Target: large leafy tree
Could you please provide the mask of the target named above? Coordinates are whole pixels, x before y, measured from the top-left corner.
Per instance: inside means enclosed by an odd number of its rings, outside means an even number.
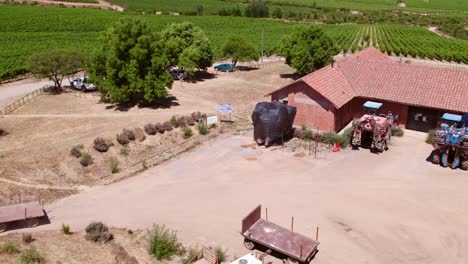
[[[221,49],[222,56],[226,58],[231,58],[234,65],[235,66],[238,61],[244,61],[259,60],[259,54],[256,48],[243,37],[239,35],[230,35],[226,40]]]
[[[36,53],[31,56],[29,60],[29,68],[31,72],[38,78],[48,78],[53,81],[56,88],[61,89],[62,83],[64,77],[80,70],[83,69],[85,62],[85,57],[76,51],[72,50],[57,49],[53,49],[47,51]]]
[[[210,43],[204,32],[198,27],[189,22],[179,23],[171,24],[161,32],[161,45],[163,48],[166,56],[171,66],[177,66],[191,74],[197,69],[205,69],[213,64],[212,63],[214,56]]]
[[[321,68],[333,62],[333,56],[337,54],[339,50],[336,46],[331,38],[325,34],[325,32],[319,28],[314,26],[309,26],[307,27],[301,26],[296,28],[295,28],[291,34],[286,36],[281,40],[279,53],[286,58],[286,63],[297,70],[297,74],[304,75],[313,71]]]
[[[104,32],[101,38],[101,44],[93,59],[89,69],[92,80],[97,83],[102,99],[112,102],[118,103],[127,102],[153,102],[159,99],[163,99],[167,97],[167,89],[172,85],[172,79],[167,70],[170,64],[161,45],[161,39],[160,35],[150,29],[147,24],[138,19],[126,18],[120,20],[111,28]]]

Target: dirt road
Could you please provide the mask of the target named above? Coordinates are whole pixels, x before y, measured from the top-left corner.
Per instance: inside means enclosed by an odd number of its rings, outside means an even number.
[[[46,206],[52,223],[36,230],[58,229],[62,223],[70,224],[73,229],[82,229],[92,220],[101,220],[113,226],[127,226],[133,228],[148,228],[154,223],[165,224],[177,230],[182,240],[189,243],[208,243],[222,245],[229,248],[231,257],[246,253],[239,233],[241,220],[255,205],[262,204],[268,207],[270,220],[288,227],[291,215],[295,217],[295,231],[314,236],[315,226],[320,226],[320,252],[313,263],[355,264],[360,263],[423,263],[458,264],[465,263],[468,258],[468,231],[465,226],[468,221],[468,173],[460,170],[445,169],[431,164],[425,160],[432,148],[423,142],[424,134],[408,131],[404,138],[394,140],[391,150],[379,155],[371,154],[367,150],[333,153],[329,159],[296,158],[290,151],[241,148],[240,144],[251,143],[251,136],[225,136],[164,165],[149,170],[140,175],[109,186],[95,187],[76,195]]]
[[[41,88],[47,85],[52,85],[54,82],[46,80],[24,79],[26,80],[17,81],[10,83],[0,85],[0,108],[4,107],[16,98],[20,96]]]

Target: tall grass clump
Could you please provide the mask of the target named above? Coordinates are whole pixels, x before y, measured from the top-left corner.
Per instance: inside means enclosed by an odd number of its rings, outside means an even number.
[[[154,225],[151,230],[148,231],[149,248],[148,249],[149,254],[155,257],[158,261],[165,260],[171,260],[173,256],[179,254],[181,251],[181,245],[178,241],[175,231],[169,229],[164,225]]]

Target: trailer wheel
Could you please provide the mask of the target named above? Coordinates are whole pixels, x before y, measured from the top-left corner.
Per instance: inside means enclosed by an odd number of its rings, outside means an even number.
[[[255,248],[255,243],[250,240],[246,239],[244,241],[244,245],[247,249],[252,250]]]
[[[437,152],[433,154],[432,157],[432,163],[438,165],[440,164],[440,156],[439,152]]]
[[[37,227],[39,224],[39,219],[35,218],[31,218],[33,219],[29,219],[27,222],[27,226],[31,228],[32,227]]]
[[[468,159],[465,159],[461,164],[460,168],[463,170],[468,170]]]
[[[0,223],[0,233],[5,232],[7,230],[8,226],[8,224],[6,223]]]

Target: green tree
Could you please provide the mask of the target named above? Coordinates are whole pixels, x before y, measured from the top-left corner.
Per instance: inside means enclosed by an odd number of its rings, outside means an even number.
[[[273,18],[277,18],[281,19],[283,17],[282,12],[283,11],[279,8],[277,8],[273,11],[272,16]]]
[[[38,78],[48,78],[54,82],[54,86],[58,89],[61,89],[62,83],[64,77],[80,70],[84,68],[85,62],[85,58],[81,54],[73,50],[54,49],[34,54],[30,57],[29,62],[29,69],[34,76]]]
[[[325,34],[320,28],[313,26],[306,27],[301,26],[294,29],[290,35],[286,36],[281,40],[279,53],[286,58],[286,63],[297,70],[297,74],[304,75],[313,71],[321,68],[333,62],[333,56],[337,54],[339,51],[332,39]]]
[[[101,44],[94,56],[90,66],[90,74],[93,81],[95,81],[101,94],[101,99],[116,103],[129,102],[138,102],[142,101],[151,102],[168,97],[166,88],[170,88],[173,80],[167,71],[171,65],[161,45],[162,41],[160,34],[153,32],[143,21],[135,19],[126,18],[120,20],[112,27],[103,33],[101,37]]]
[[[205,69],[212,65],[214,55],[208,39],[205,34],[200,28],[189,22],[185,22],[181,23],[170,24],[168,27],[161,32],[161,39],[160,43],[171,66],[177,66],[190,74],[192,74],[196,68],[201,69]]]
[[[221,49],[223,57],[227,58],[231,58],[234,65],[235,66],[238,61],[244,61],[259,60],[259,54],[256,48],[243,37],[239,35],[230,35],[226,40]]]
[[[246,7],[245,12],[245,16],[250,17],[269,17],[269,12],[267,4],[261,0],[254,0]]]

